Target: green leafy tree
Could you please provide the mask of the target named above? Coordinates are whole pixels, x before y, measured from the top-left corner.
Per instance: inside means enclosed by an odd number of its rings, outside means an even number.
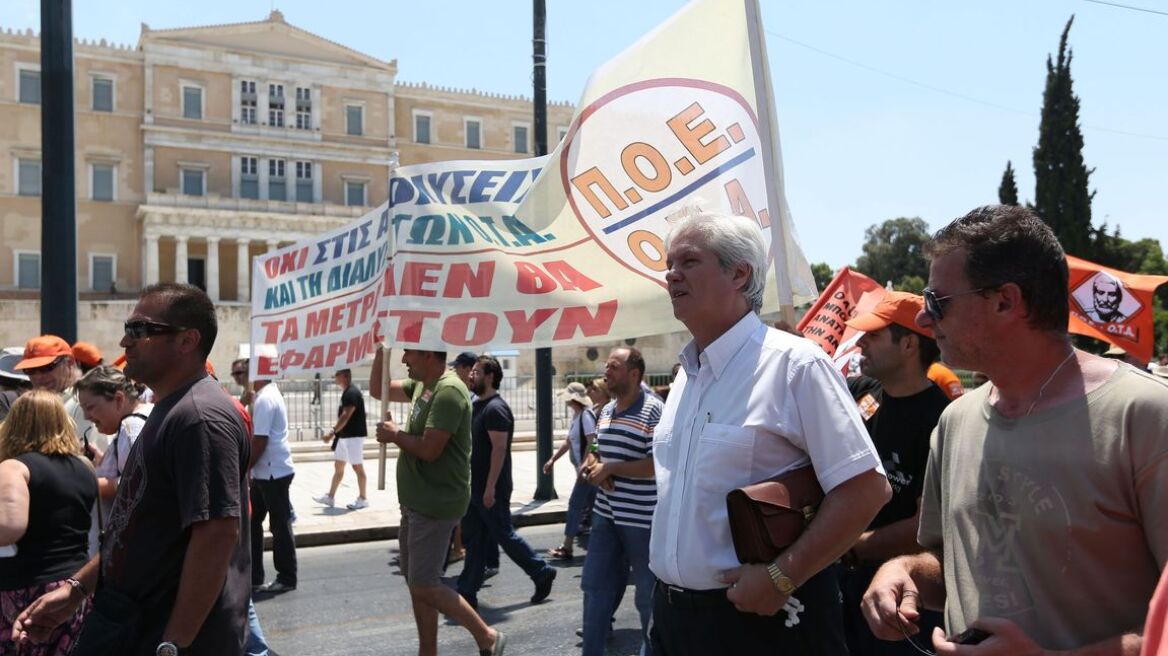
[[[1088,190],[1090,171],[1085,165],[1082,154],[1083,140],[1079,124],[1079,99],[1074,93],[1071,72],[1072,53],[1067,46],[1069,31],[1074,19],[1073,14],[1061,35],[1057,61],[1047,60],[1047,72],[1038,144],[1032,152],[1036,181],[1034,210],[1053,230],[1067,252],[1086,257],[1090,255],[1091,239],[1091,203],[1094,193]]]
[[[883,285],[891,281],[895,287],[909,289],[916,285],[921,285],[928,275],[928,265],[923,253],[923,247],[930,237],[927,223],[921,219],[901,217],[884,221],[882,224],[870,226],[866,231],[862,255],[858,258],[854,268]],[[917,286],[912,291],[919,291],[921,287]]]
[[[811,270],[818,290],[822,292],[832,280],[834,276],[833,268],[826,263],[815,263],[810,265]]]
[[[1015,172],[1012,168],[1012,163],[1008,160],[998,191],[999,201],[1002,205],[1018,205],[1018,190],[1015,178]]]

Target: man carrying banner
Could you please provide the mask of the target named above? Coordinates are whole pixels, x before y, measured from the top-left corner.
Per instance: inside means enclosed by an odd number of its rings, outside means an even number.
[[[766,326],[759,320],[767,270],[767,253],[758,224],[743,217],[701,214],[682,218],[665,241],[668,269],[665,278],[675,314],[694,336],[680,355],[682,365],[652,440],[659,499],[653,517],[649,564],[659,580],[655,591],[652,638],[656,656],[726,653],[845,654],[838,585],[828,567],[851,547],[889,497],[889,484],[851,396],[823,349],[804,339]],[[811,464],[826,495],[815,517],[796,542],[771,563],[742,565],[737,559],[727,518],[726,495],[733,489]]]
[[[860,601],[878,567],[891,558],[920,551],[916,538],[919,522],[918,508],[928,454],[930,436],[943,410],[950,402],[946,393],[927,376],[940,353],[931,332],[916,325],[915,318],[925,305],[921,295],[891,290],[872,311],[847,321],[847,326],[865,332],[858,342],[861,354],[860,376],[848,379],[848,385],[880,456],[892,489],[892,497],[844,557],[843,566],[839,568],[845,630],[850,653],[871,656],[917,655],[917,648],[908,643],[882,641],[874,637],[860,611]],[[924,611],[920,626],[941,626],[940,613]]]
[[[400,564],[409,588],[418,635],[420,656],[437,656],[438,611],[452,618],[471,633],[484,656],[503,654],[505,635],[488,626],[466,600],[440,581],[452,530],[467,511],[470,499],[471,409],[467,389],[455,372],[446,369],[446,352],[405,350],[401,359],[407,368],[408,379],[392,381],[386,395],[390,401],[411,402],[410,414],[401,428],[390,418],[377,426],[378,442],[398,445],[397,484],[402,514],[399,532]],[[389,365],[382,362],[380,349],[373,363],[369,390],[375,398],[382,398],[381,367]]]
[[[864,613],[875,635],[890,640],[916,633],[920,607],[944,609],[948,635],[935,628],[931,638],[938,654],[1017,655],[1059,650],[1060,654],[1137,654],[1141,643],[1140,626],[1168,552],[1168,522],[1161,511],[1168,502],[1168,407],[1165,383],[1130,367],[1074,349],[1068,337],[1068,263],[1052,230],[1031,211],[1014,205],[978,208],[939,231],[925,250],[931,261],[925,308],[916,321],[935,334],[944,360],[955,366],[985,372],[990,381],[956,401],[944,413],[933,437],[924,486],[918,541],[927,551],[894,559],[880,568],[864,598]],[[980,631],[977,647],[960,646],[967,628]]]

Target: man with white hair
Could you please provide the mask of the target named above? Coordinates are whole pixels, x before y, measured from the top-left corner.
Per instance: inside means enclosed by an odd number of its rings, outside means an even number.
[[[844,381],[823,351],[805,339],[766,326],[759,320],[767,269],[766,251],[758,224],[743,217],[700,214],[681,219],[667,239],[667,285],[675,314],[694,336],[679,356],[681,367],[652,440],[658,498],[652,525],[649,565],[658,579],[654,600],[652,643],[657,656],[721,653],[845,654],[838,588],[825,568],[846,553],[891,494],[877,454]],[[772,563],[740,564],[732,542],[725,501],[728,491],[811,464],[826,496],[804,533]]]

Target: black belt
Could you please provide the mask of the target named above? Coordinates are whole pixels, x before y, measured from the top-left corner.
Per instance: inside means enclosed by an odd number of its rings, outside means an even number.
[[[668,584],[658,579],[655,592],[671,606],[689,608],[703,608],[727,606],[732,605],[726,596],[726,589],[692,590]]]

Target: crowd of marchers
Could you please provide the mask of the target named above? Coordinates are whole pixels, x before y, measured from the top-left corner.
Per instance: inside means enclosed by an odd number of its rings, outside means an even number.
[[[502,393],[504,369],[491,354],[404,350],[405,379],[383,382],[380,354],[368,382],[373,397],[408,403],[407,415],[367,421],[361,392],[346,369],[335,374],[343,392],[335,423],[324,436],[336,455],[331,487],[315,500],[331,507],[347,468],[353,468],[360,490],[349,509],[367,507],[361,449],[370,422],[378,442],[398,447],[399,564],[410,594],[420,655],[437,654],[440,614],[469,631],[483,656],[521,648],[519,641],[485,622],[479,612],[486,579],[497,574],[500,550],[531,578],[533,605],[551,596],[559,564],[582,560],[583,603],[575,622],[585,656],[603,655],[628,585],[640,620],[641,654],[660,656],[711,654],[1168,655],[1168,584],[1162,579],[1168,543],[1168,366],[1142,367],[1075,349],[1068,335],[1067,258],[1050,229],[1029,210],[1009,205],[975,209],[937,232],[928,244],[929,280],[922,294],[894,292],[847,324],[860,332],[858,365],[845,376],[817,345],[761,320],[768,257],[759,225],[746,218],[694,212],[677,220],[666,240],[665,293],[692,338],[678,355],[671,384],[653,389],[644,383],[647,362],[633,346],[613,349],[595,378],[569,384],[559,394],[570,409],[567,436],[543,469],[567,455],[576,471],[561,544],[541,554],[516,533],[510,513],[514,416]],[[230,372],[246,396],[230,397],[206,365],[217,331],[214,307],[203,292],[186,284],[147,286],[125,323],[124,356],[107,366],[93,346],[40,335],[0,363],[0,654],[51,654],[268,654],[251,595],[289,592],[298,586],[286,409],[275,380],[247,380],[248,361],[235,361]],[[809,472],[816,499],[791,530],[748,533],[728,511],[727,496],[762,485],[786,491],[798,472]],[[261,541],[265,523],[272,534],[275,577],[266,582]],[[966,391],[950,368],[979,372],[977,386]],[[443,575],[456,559],[464,562],[452,586]],[[772,549],[774,557],[755,557],[746,544]]]

